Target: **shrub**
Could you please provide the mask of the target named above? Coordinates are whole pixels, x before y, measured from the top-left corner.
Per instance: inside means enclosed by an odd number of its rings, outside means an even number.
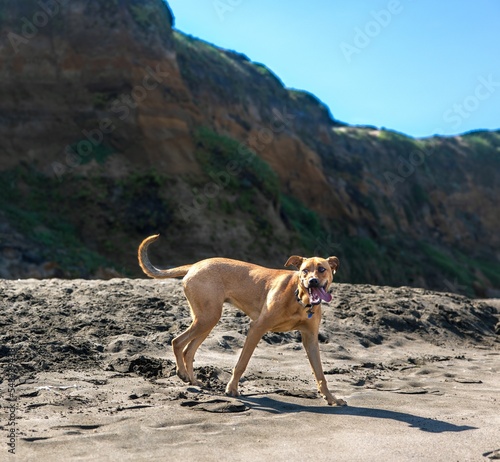
[[[280,211],[282,217],[287,224],[298,233],[302,245],[308,250],[314,250],[317,243],[326,234],[320,218],[318,214],[306,206],[300,201],[294,197],[286,195],[281,196],[281,207]]]
[[[224,187],[239,193],[246,189],[256,188],[267,198],[277,204],[279,197],[279,181],[277,175],[268,164],[248,148],[241,143],[232,138],[218,134],[207,128],[200,128],[194,133],[197,144],[196,157],[205,173],[215,178],[223,175],[227,182]]]

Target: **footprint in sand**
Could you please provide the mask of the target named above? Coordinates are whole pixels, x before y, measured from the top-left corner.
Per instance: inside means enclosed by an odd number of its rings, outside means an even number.
[[[488,458],[491,460],[500,460],[500,449],[498,449],[496,450],[484,453],[483,456]]]
[[[204,411],[214,413],[230,413],[243,412],[249,409],[244,403],[238,400],[230,399],[212,399],[204,401],[199,401],[191,400],[182,402],[180,406],[188,407],[194,410],[200,411]]]

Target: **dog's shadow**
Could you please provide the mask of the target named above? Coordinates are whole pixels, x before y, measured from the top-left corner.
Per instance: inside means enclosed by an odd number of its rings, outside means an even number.
[[[385,419],[397,421],[405,423],[413,428],[417,428],[422,431],[431,433],[458,432],[477,429],[477,427],[467,426],[464,425],[460,426],[447,422],[423,417],[411,414],[381,409],[355,406],[333,407],[325,405],[317,406],[308,406],[280,401],[268,396],[246,395],[248,396],[240,396],[239,400],[243,402],[253,409],[276,414],[295,413],[302,412],[329,415],[342,415],[378,419]]]

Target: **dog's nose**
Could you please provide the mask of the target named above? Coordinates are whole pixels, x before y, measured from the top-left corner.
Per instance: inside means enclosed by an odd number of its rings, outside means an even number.
[[[310,289],[312,287],[318,287],[319,285],[319,280],[316,278],[311,278],[309,281],[309,285]]]

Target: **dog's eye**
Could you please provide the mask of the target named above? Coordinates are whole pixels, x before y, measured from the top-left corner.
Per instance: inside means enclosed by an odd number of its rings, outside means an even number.
[[[307,269],[303,269],[302,272],[304,275],[308,274],[309,271]]]
[[[321,273],[323,273],[327,270],[323,267],[318,267],[318,271]]]

